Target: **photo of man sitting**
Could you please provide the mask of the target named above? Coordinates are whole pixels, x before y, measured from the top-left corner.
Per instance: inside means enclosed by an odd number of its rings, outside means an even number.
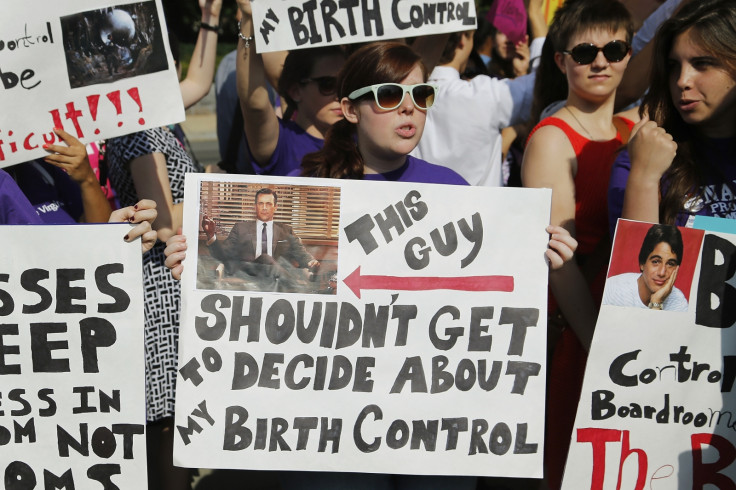
[[[242,277],[251,276],[287,281],[294,279],[293,269],[308,269],[313,276],[321,264],[306,250],[299,237],[294,234],[292,228],[288,224],[273,222],[278,205],[278,196],[272,189],[262,188],[255,193],[255,220],[240,221],[235,223],[226,239],[222,240],[216,239],[216,223],[206,215],[202,218],[202,228],[206,235],[210,255],[223,262],[227,274]],[[284,292],[285,284],[276,289]]]

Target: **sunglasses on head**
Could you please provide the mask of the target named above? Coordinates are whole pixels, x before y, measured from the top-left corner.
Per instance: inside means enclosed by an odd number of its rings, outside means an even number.
[[[333,76],[324,76],[320,77],[307,78],[300,81],[300,85],[306,85],[310,83],[316,83],[319,91],[321,95],[326,96],[334,95],[336,91],[337,78]]]
[[[354,91],[347,96],[351,100],[356,100],[372,92],[376,103],[379,108],[385,110],[392,110],[397,108],[403,103],[406,93],[409,93],[415,106],[420,109],[425,110],[431,107],[435,100],[437,92],[436,86],[425,83],[410,85],[406,85],[395,83],[382,83],[364,87]]]
[[[617,40],[609,42],[601,48],[591,43],[585,43],[579,44],[568,50],[563,51],[564,54],[569,54],[576,63],[584,65],[592,63],[597,56],[598,52],[602,51],[606,59],[610,62],[618,62],[624,59],[629,52],[631,48],[629,44],[623,41]]]

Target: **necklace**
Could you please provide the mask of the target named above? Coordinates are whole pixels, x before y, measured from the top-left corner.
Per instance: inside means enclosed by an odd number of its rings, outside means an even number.
[[[587,129],[580,121],[566,104],[564,107],[573,118],[578,124],[585,132],[588,136],[590,140],[595,140],[595,139],[592,135]]]

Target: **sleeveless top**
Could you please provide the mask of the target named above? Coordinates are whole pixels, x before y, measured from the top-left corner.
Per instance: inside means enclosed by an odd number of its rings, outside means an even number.
[[[592,253],[600,242],[608,236],[607,192],[611,170],[617,151],[624,145],[624,141],[628,135],[622,136],[620,130],[614,139],[606,141],[592,141],[575,131],[571,126],[561,119],[554,117],[548,117],[540,122],[531,132],[529,138],[540,128],[546,126],[555,126],[563,131],[572,145],[577,159],[577,172],[574,178],[576,211],[575,217],[576,235],[578,242],[578,253],[584,255]],[[630,131],[635,123],[626,119],[614,117],[626,125]]]
[[[560,128],[565,134],[572,145],[577,159],[577,172],[574,178],[576,211],[575,215],[576,237],[579,244],[576,254],[576,258],[590,287],[596,306],[600,305],[610,249],[610,241],[608,233],[607,191],[612,166],[618,150],[623,146],[634,123],[622,118],[613,118],[617,128],[627,127],[629,131],[622,136],[620,128],[614,139],[607,141],[592,141],[576,132],[563,119],[548,117],[540,122],[531,132],[529,138],[541,127],[550,125]],[[545,443],[545,473],[550,489],[556,490],[560,488],[575,418],[576,410],[581,391],[587,355],[571,328],[563,328],[550,360]],[[549,311],[553,312],[558,308],[551,293]]]

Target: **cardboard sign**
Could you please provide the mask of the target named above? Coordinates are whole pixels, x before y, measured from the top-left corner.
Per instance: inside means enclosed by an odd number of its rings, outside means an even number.
[[[544,418],[547,266],[545,260],[550,190],[472,188],[459,186],[319,179],[200,175],[187,175],[184,225],[189,247],[182,281],[183,301],[179,375],[177,382],[175,460],[182,466],[457,475],[541,476]],[[308,254],[305,258],[291,238],[274,236],[273,258],[246,260],[263,241],[254,223],[256,192],[264,187],[278,195],[273,229],[287,227]],[[218,226],[214,243],[198,226],[204,215]],[[312,257],[320,263],[318,268],[301,267]],[[220,253],[230,247],[232,261]]]
[[[0,117],[0,168],[47,155],[42,146],[60,141],[53,132],[53,128],[62,128],[85,143],[184,120],[184,112],[175,68],[168,46],[167,30],[159,0],[112,4],[108,1],[94,0],[35,0],[30,2],[8,2],[0,22],[0,104],[4,108]]]
[[[354,0],[350,1],[326,0],[284,0],[277,2],[266,0],[257,0],[252,3],[256,50],[260,53],[323,46],[375,41],[469,30],[476,27],[475,2],[468,0],[381,0]]]
[[[130,225],[1,226],[0,230],[3,252],[0,262],[0,469],[6,490],[41,488],[106,488],[135,489],[146,488],[145,414],[143,343],[143,304],[140,242],[126,243],[122,240]]]
[[[732,392],[736,375],[736,305],[732,280],[736,266],[736,235],[619,220],[604,297],[589,357],[562,488],[568,489],[721,488],[733,488],[736,484],[736,400]],[[675,277],[669,293],[662,302],[656,292],[669,288],[674,273]]]

